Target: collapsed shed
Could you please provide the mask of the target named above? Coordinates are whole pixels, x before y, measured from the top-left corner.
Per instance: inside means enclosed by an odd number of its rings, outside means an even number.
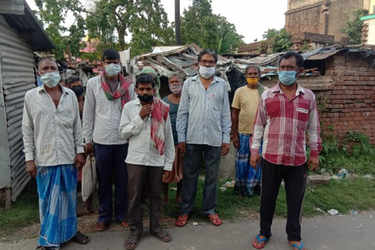
[[[20,1],[6,0],[4,4],[0,4],[0,108],[0,193],[6,194],[6,205],[9,205],[11,200],[15,201],[18,196],[29,181],[29,177],[25,170],[25,157],[24,159],[21,125],[24,100],[24,96],[27,90],[35,87],[34,56],[33,51],[51,50],[55,47],[44,32],[41,26],[33,15],[31,10],[24,1]]]

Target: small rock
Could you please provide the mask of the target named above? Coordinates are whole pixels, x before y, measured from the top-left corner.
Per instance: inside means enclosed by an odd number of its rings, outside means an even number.
[[[323,214],[325,214],[325,211],[320,208],[315,208],[315,210]]]
[[[197,222],[193,222],[193,226],[198,226],[200,224]]]
[[[328,213],[329,214],[333,216],[338,215],[339,214],[338,210],[334,209],[331,209],[327,211]]]

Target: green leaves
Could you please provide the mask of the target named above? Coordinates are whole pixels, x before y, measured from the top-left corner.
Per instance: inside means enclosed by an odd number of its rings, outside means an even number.
[[[359,9],[354,11],[354,17],[353,19],[348,21],[345,28],[342,30],[346,35],[347,42],[350,44],[360,44],[362,41],[362,37],[363,21],[360,20],[360,18],[368,14],[368,10],[366,10]]]
[[[243,43],[242,36],[238,34],[234,25],[227,21],[225,17],[218,15],[212,14],[211,1],[209,0],[194,0],[192,6],[187,10],[185,10],[181,21],[181,34],[183,43],[195,43],[203,48],[209,48],[214,50],[218,53],[227,53],[232,51]]]
[[[272,48],[272,52],[275,53],[286,51],[293,45],[291,38],[291,35],[284,29],[279,30],[273,29],[269,29],[263,34],[263,38],[264,38],[269,41],[270,41]]]

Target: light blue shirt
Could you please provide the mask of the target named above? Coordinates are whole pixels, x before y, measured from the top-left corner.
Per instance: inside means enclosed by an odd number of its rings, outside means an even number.
[[[179,142],[185,142],[188,144],[196,144],[214,146],[218,147],[222,145],[222,143],[230,143],[230,133],[231,127],[230,108],[228,94],[228,88],[226,82],[222,79],[218,77],[214,77],[214,79],[210,86],[206,90],[202,84],[199,75],[186,80],[183,87],[177,118],[176,126]]]

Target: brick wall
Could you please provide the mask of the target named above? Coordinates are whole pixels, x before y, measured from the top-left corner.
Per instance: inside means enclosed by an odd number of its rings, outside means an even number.
[[[371,67],[371,62],[358,55],[352,54],[341,54],[327,59],[326,76],[331,77],[334,84],[330,90],[323,91],[315,90],[319,102],[320,114],[322,125],[322,130],[328,132],[330,126],[333,128],[337,136],[341,138],[349,131],[357,131],[365,134],[369,136],[371,143],[375,144],[375,67]]]
[[[331,133],[331,127],[340,140],[342,139],[348,131],[357,131],[367,135],[370,139],[372,144],[375,144],[375,66],[371,66],[372,60],[366,59],[357,54],[348,54],[342,53],[329,58],[325,61],[326,69],[325,76],[300,78],[298,81],[302,86],[313,90],[316,95],[318,102],[318,106],[323,133]],[[270,87],[277,83],[277,78],[270,81],[263,81],[264,85]]]

